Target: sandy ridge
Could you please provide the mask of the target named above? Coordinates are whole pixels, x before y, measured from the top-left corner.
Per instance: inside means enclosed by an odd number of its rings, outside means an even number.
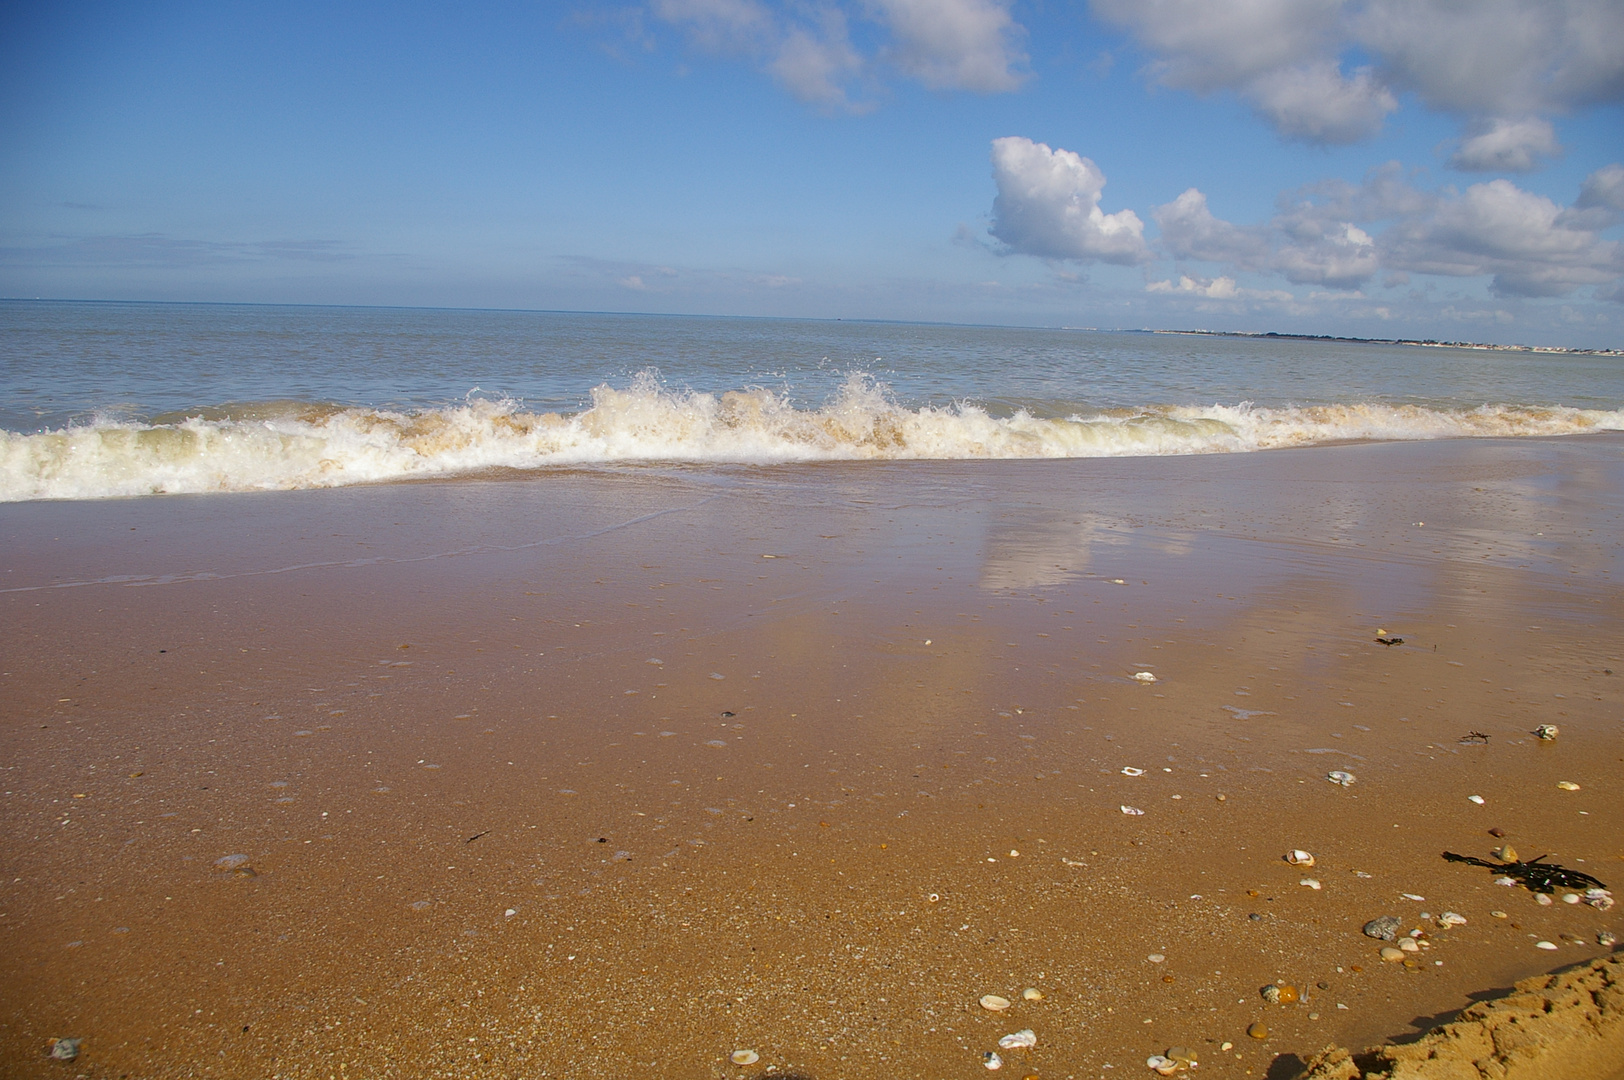
[[[1310,1058],[1304,1080],[1604,1080],[1624,1078],[1624,955],[1617,953],[1586,964],[1519,981],[1507,995],[1466,1008],[1454,1022],[1434,1028],[1417,1042],[1376,1047],[1357,1054],[1341,1047],[1329,1048]]]

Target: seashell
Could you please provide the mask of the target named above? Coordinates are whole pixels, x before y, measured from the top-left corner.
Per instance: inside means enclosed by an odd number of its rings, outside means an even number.
[[[50,1059],[61,1061],[73,1061],[78,1057],[82,1042],[81,1038],[58,1038],[52,1040],[49,1052]]]
[[[1535,895],[1536,902],[1542,906],[1550,906],[1553,902],[1549,894],[1540,893]]]
[[[1499,910],[1491,910],[1490,913],[1491,917],[1498,919],[1506,919],[1510,916],[1506,912]]]
[[[1565,893],[1562,897],[1563,902],[1573,905],[1577,905],[1580,901],[1581,898],[1576,894],[1572,893]]]
[[[1173,1060],[1193,1066],[1197,1064],[1197,1059],[1195,1053],[1182,1046],[1174,1046],[1167,1050],[1165,1056]]]
[[[1002,1011],[1008,1009],[1011,1005],[1011,1001],[998,995],[988,994],[979,998],[979,1004],[985,1009],[992,1011]]]
[[[1451,911],[1445,911],[1437,918],[1437,924],[1442,928],[1447,929],[1454,926],[1467,924],[1467,919],[1459,914]]]
[[[1314,866],[1316,862],[1315,857],[1307,851],[1299,849],[1293,849],[1284,856],[1284,861],[1296,866]]]
[[[1613,932],[1606,930],[1602,930],[1597,933],[1596,938],[1597,944],[1605,948],[1612,948],[1617,942],[1617,937]]]
[[[1343,770],[1333,770],[1327,774],[1326,779],[1341,786],[1346,787],[1350,786],[1356,782],[1356,777],[1350,772]]]
[[[1152,673],[1147,671],[1144,671],[1133,674],[1132,678],[1137,681],[1147,684],[1157,682],[1157,677]]]
[[[989,1070],[996,1070],[1001,1068],[1003,1064],[1003,1059],[995,1052],[989,1051],[983,1054],[983,1065]]]
[[[1481,805],[1485,805],[1485,800],[1482,796],[1473,794],[1467,797],[1469,801],[1473,802],[1474,804]]]
[[[740,1049],[732,1052],[729,1059],[733,1064],[742,1066],[756,1064],[759,1060],[759,1054],[753,1050],[747,1049]]]
[[[1611,909],[1614,905],[1614,898],[1608,889],[1602,888],[1591,888],[1585,893],[1584,902],[1588,905],[1603,911]]]
[[[1130,816],[1143,816],[1145,812],[1141,809],[1123,804],[1120,808],[1122,814]]]
[[[1044,1000],[1045,996],[1042,991],[1034,987],[1027,987],[1022,991],[1022,995],[1023,1000],[1032,1001],[1039,1001]]]
[[[1152,953],[1147,956],[1147,960],[1152,963],[1157,964],[1164,963],[1166,958],[1164,954],[1156,953]]]
[[[1515,886],[1517,883],[1515,879],[1508,876],[1496,877],[1494,881],[1495,884],[1503,886]]]
[[[1415,938],[1406,937],[1398,940],[1398,947],[1402,952],[1409,953],[1416,953],[1420,951],[1420,947]]]
[[[1145,770],[1133,767],[1125,767],[1121,769],[1121,774],[1126,776],[1135,777],[1144,775]]]
[[[998,1044],[1001,1049],[1025,1049],[1035,1047],[1037,1043],[1037,1037],[1032,1029],[1025,1029],[1002,1037]]]
[[[1226,1052],[1232,1049],[1234,1044],[1229,1041],[1225,1041],[1220,1046],[1220,1050]]]
[[[1551,942],[1542,940],[1537,942],[1535,947],[1543,950],[1554,951],[1558,949],[1558,946]]]
[[[1247,1033],[1250,1037],[1261,1040],[1269,1038],[1269,1029],[1262,1022],[1256,1022],[1247,1027]]]
[[[1520,861],[1517,852],[1511,845],[1507,844],[1495,849],[1490,852],[1491,856],[1500,861],[1506,863],[1515,863]]]
[[[1415,894],[1407,893],[1401,893],[1402,897],[1409,900],[1419,902],[1424,901],[1426,897]]]
[[[1401,921],[1396,917],[1389,915],[1384,915],[1365,924],[1362,932],[1368,937],[1388,941],[1394,941]]]
[[[1268,984],[1261,988],[1260,995],[1268,1004],[1281,1004],[1284,1000],[1282,991],[1282,987],[1274,984]]]
[[[1379,951],[1380,958],[1385,962],[1398,962],[1404,960],[1404,952],[1398,948],[1391,946],[1385,946]]]
[[[1560,781],[1556,786],[1560,789],[1568,791],[1577,791],[1582,789],[1579,784],[1568,781]]]
[[[1163,1076],[1172,1075],[1183,1068],[1183,1063],[1162,1055],[1154,1055],[1145,1061],[1148,1068]]]
[[[1319,880],[1310,877],[1306,877],[1299,880],[1299,885],[1304,886],[1319,892],[1322,888],[1322,884]]]
[[[1553,724],[1542,724],[1537,726],[1532,733],[1542,740],[1549,741],[1556,739],[1560,732],[1558,727]]]

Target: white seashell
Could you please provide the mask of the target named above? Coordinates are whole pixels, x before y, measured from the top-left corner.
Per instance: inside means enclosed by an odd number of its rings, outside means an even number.
[[[1146,956],[1149,963],[1159,964],[1165,962],[1166,956],[1160,953],[1153,953]]]
[[[1605,911],[1611,909],[1614,905],[1614,899],[1610,891],[1604,888],[1594,888],[1587,890],[1584,899],[1585,903],[1599,910]]]
[[[1284,860],[1292,865],[1301,866],[1314,866],[1316,862],[1315,857],[1307,851],[1299,849],[1293,849],[1284,856]]]
[[[1182,1063],[1176,1060],[1161,1055],[1157,1055],[1147,1060],[1147,1066],[1160,1075],[1169,1076],[1180,1070]]]
[[[1398,944],[1398,948],[1405,953],[1416,953],[1420,951],[1420,947],[1414,938],[1406,937],[1399,940]]]
[[[1559,729],[1556,725],[1550,724],[1540,724],[1533,732],[1539,739],[1547,741],[1554,740],[1560,734]]]
[[[1485,805],[1485,799],[1481,796],[1476,794],[1468,796],[1468,800],[1478,805]]]
[[[1356,782],[1356,777],[1350,772],[1343,770],[1334,770],[1327,774],[1326,780],[1347,788]]]
[[[1553,903],[1552,899],[1548,894],[1540,893],[1535,896],[1536,902],[1542,906],[1548,906]]]
[[[733,1064],[740,1065],[750,1065],[759,1062],[759,1054],[753,1050],[745,1049],[740,1049],[732,1052],[729,1059]]]
[[[1319,892],[1322,888],[1322,884],[1319,880],[1309,877],[1305,877],[1299,881],[1299,885],[1304,886]]]
[[[1144,775],[1145,770],[1133,767],[1125,767],[1121,769],[1121,774],[1126,776],[1135,777]]]
[[[1132,816],[1143,816],[1145,812],[1141,809],[1126,805],[1119,806],[1122,814]]]
[[[1003,1060],[996,1052],[988,1051],[983,1056],[983,1065],[989,1070],[996,1070],[1001,1068],[1003,1064]]]
[[[1551,942],[1542,940],[1537,942],[1535,947],[1543,950],[1554,951],[1558,949],[1558,946]]]
[[[1011,1004],[1009,1000],[997,995],[989,994],[981,997],[978,1003],[985,1009],[992,1011],[1002,1011],[1008,1009]]]
[[[1509,918],[1508,913],[1498,909],[1489,911],[1491,916],[1497,919],[1505,919]]]
[[[1451,911],[1445,911],[1438,917],[1437,922],[1440,927],[1447,928],[1454,926],[1467,924],[1467,919],[1459,914]]]
[[[1577,894],[1571,893],[1566,893],[1562,896],[1562,900],[1566,903],[1574,905],[1579,904],[1581,899]]]
[[[1000,1048],[1007,1049],[1022,1049],[1035,1047],[1037,1043],[1037,1037],[1032,1029],[1025,1029],[1002,1037],[999,1041]]]
[[[1562,781],[1557,784],[1557,788],[1568,791],[1577,791],[1582,789],[1579,784],[1568,781]]]
[[[1420,895],[1408,893],[1401,893],[1401,896],[1406,899],[1417,902],[1421,902],[1425,900],[1425,897]]]
[[[1157,678],[1153,673],[1146,671],[1135,673],[1132,677],[1137,681],[1147,684],[1156,682]]]
[[[1022,992],[1022,996],[1023,1000],[1032,1001],[1039,1001],[1044,1000],[1045,996],[1042,991],[1034,987],[1027,987]]]
[[[1503,886],[1515,886],[1517,883],[1515,879],[1508,876],[1502,876],[1495,879],[1494,883]]]

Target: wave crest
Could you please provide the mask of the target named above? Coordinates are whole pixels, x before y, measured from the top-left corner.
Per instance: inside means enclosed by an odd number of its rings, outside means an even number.
[[[1127,456],[1238,452],[1338,441],[1558,435],[1624,429],[1624,411],[1502,405],[1459,410],[1368,403],[1281,408],[1234,405],[1159,407],[1042,419],[1023,408],[1000,417],[973,403],[909,408],[892,401],[882,383],[854,374],[832,398],[816,409],[796,408],[787,396],[759,388],[713,393],[670,390],[646,372],[624,389],[601,386],[592,391],[590,407],[574,414],[526,412],[515,402],[471,399],[460,405],[411,412],[283,402],[207,410],[194,415],[139,422],[111,419],[35,434],[5,432],[0,440],[0,501],[97,498],[168,493],[299,489],[469,473],[492,468],[526,469],[631,462],[716,462],[761,464],[826,460],[989,459]]]

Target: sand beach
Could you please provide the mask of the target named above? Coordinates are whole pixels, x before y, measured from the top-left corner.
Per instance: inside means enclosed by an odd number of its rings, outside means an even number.
[[[1496,884],[1494,871],[1441,859],[1445,850],[1480,858],[1504,843],[1615,885],[1624,873],[1624,558],[1624,438],[1597,436],[1344,445],[1214,456],[1024,462],[925,462],[564,470],[318,491],[15,504],[0,509],[5,871],[0,886],[0,1059],[15,1077],[975,1077],[997,1052],[1005,1076],[1063,1078],[1148,1076],[1147,1058],[1184,1046],[1211,1077],[1293,1077],[1327,1046],[1359,1048],[1426,1032],[1499,987],[1609,955],[1597,934],[1624,929],[1624,915]],[[1384,963],[1362,925],[1390,913],[1421,942],[1403,963]],[[73,1061],[51,1060],[52,1039],[81,1039]],[[1000,1038],[1030,1029],[1035,1046],[1000,1050]]]

